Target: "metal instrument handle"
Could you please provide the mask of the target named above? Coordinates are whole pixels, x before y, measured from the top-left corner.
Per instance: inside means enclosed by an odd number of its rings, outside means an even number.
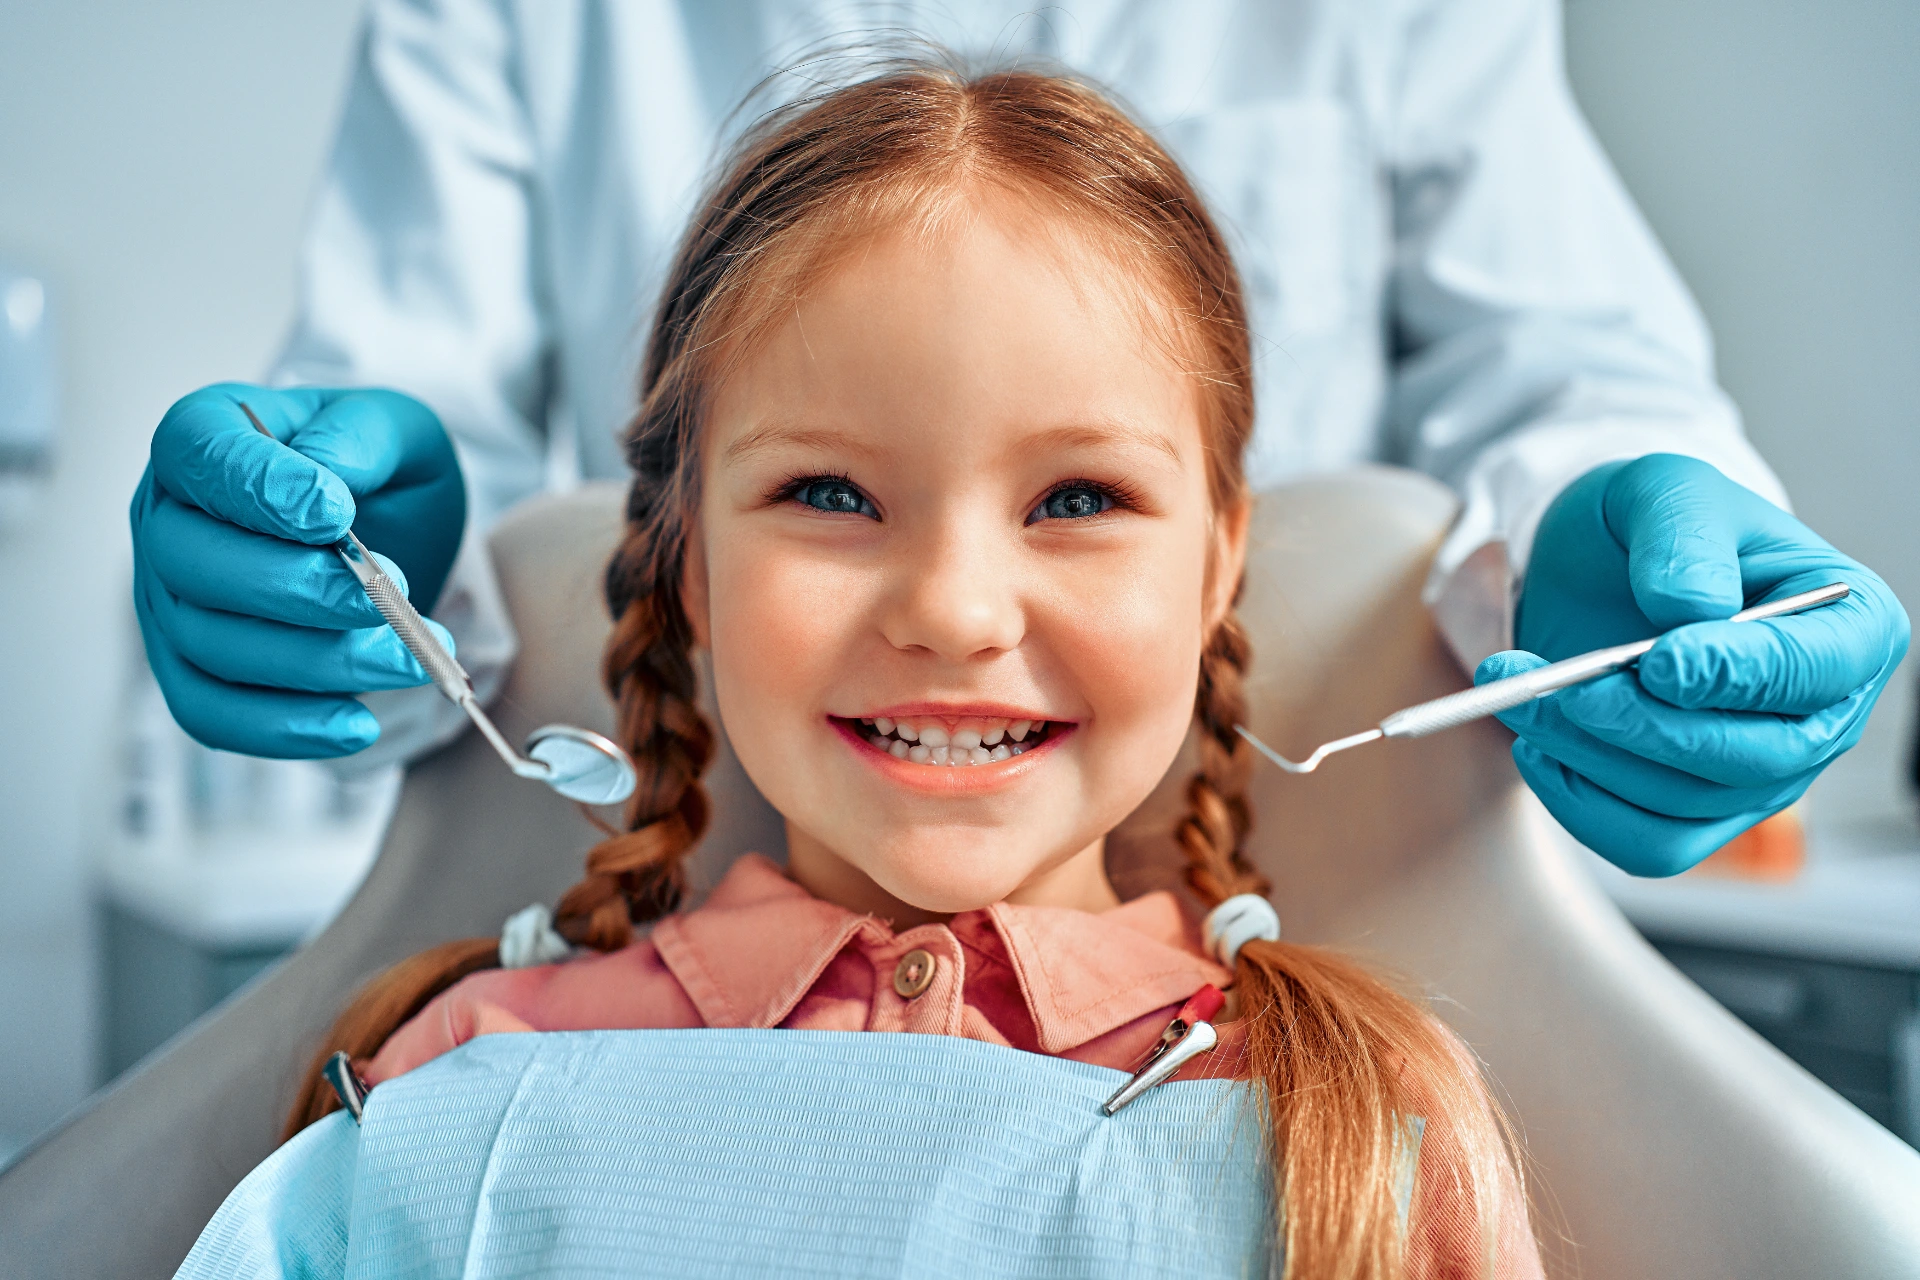
[[[1397,711],[1378,724],[1383,735],[1391,738],[1425,736],[1510,709],[1554,691],[1629,667],[1654,646],[1658,637],[1584,653],[1537,669]],[[1831,585],[1740,611],[1728,621],[1749,622],[1796,613],[1844,598],[1851,590],[1844,582]]]
[[[503,736],[475,698],[468,674],[432,633],[416,609],[374,559],[351,530],[333,548],[364,588],[367,596],[443,694],[462,709],[508,767],[519,776],[544,780],[552,773],[548,765],[523,757]]]
[[[350,532],[333,546],[336,553],[360,583],[369,599],[442,692],[456,704],[472,694],[470,677],[433,635],[422,617],[355,534]]]
[[[1422,737],[1524,704],[1556,690],[1623,669],[1652,648],[1654,641],[1650,639],[1581,655],[1398,711],[1382,720],[1378,726],[1385,737]]]

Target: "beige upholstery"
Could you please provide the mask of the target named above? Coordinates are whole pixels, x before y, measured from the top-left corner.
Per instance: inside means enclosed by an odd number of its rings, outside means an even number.
[[[1290,937],[1351,945],[1424,982],[1444,1016],[1483,1054],[1523,1128],[1551,1245],[1553,1273],[1607,1280],[1677,1277],[1913,1276],[1920,1268],[1920,1158],[1733,1020],[1647,948],[1581,874],[1564,838],[1516,782],[1501,729],[1486,723],[1420,742],[1379,744],[1338,758],[1309,779],[1258,772],[1256,846]],[[231,1185],[271,1149],[295,1077],[346,994],[377,967],[443,938],[496,931],[506,913],[570,884],[594,835],[574,809],[536,786],[516,783],[472,734],[412,770],[376,869],[345,912],[315,943],[152,1059],[0,1179],[0,1275],[100,1277],[165,1275]],[[1244,611],[1256,648],[1253,727],[1294,756],[1408,702],[1461,685],[1417,599],[1427,560],[1453,509],[1445,490],[1410,473],[1374,470],[1296,485],[1262,501]],[[525,649],[498,712],[510,736],[554,720],[608,727],[594,675],[605,622],[597,591],[599,568],[617,530],[618,494],[603,487],[527,507],[495,534],[494,550]],[[725,753],[711,776],[718,819],[700,861],[705,880],[744,848],[781,849],[777,822]],[[1180,768],[1115,838],[1111,863],[1124,893],[1164,882],[1176,864],[1166,832],[1179,807]]]

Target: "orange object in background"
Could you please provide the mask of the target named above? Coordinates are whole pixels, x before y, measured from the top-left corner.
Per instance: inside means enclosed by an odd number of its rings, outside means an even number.
[[[1717,850],[1692,870],[1698,873],[1759,881],[1787,881],[1796,877],[1806,864],[1805,827],[1799,812],[1799,805],[1795,805],[1765,819]]]

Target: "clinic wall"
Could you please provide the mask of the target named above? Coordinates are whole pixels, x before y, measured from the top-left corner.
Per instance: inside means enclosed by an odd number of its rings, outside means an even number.
[[[29,524],[0,532],[0,919],[0,1156],[78,1102],[94,1076],[93,977],[86,871],[117,799],[114,720],[132,645],[126,510],[153,426],[174,397],[200,383],[261,373],[283,332],[293,299],[293,258],[303,214],[332,130],[358,6],[355,0],[208,0],[160,6],[129,0],[0,3],[0,255],[45,278],[62,337],[62,421],[55,469]]]
[[[1920,232],[1920,5],[1910,0],[1684,0],[1568,0],[1568,72],[1596,133],[1703,307],[1717,340],[1721,380],[1744,412],[1749,433],[1786,483],[1799,514],[1826,539],[1879,571],[1911,612],[1920,608]],[[1811,796],[1811,821],[1865,845],[1920,844],[1902,774],[1909,756],[1915,696],[1912,660],[1890,686],[1862,744],[1830,770]]]

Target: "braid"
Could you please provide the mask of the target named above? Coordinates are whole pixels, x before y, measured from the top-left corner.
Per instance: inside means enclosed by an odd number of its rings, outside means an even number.
[[[1403,1272],[1407,1234],[1399,1231],[1394,1186],[1409,1117],[1425,1120],[1424,1141],[1460,1149],[1465,1167],[1454,1196],[1468,1220],[1478,1219],[1483,1246],[1492,1247],[1506,1145],[1471,1062],[1433,1017],[1359,964],[1324,948],[1256,939],[1244,944],[1235,958],[1230,1010],[1245,1025],[1242,1071],[1262,1087],[1272,1128],[1277,1193],[1284,1195],[1286,1275],[1394,1276]],[[1187,787],[1188,810],[1175,834],[1187,858],[1187,882],[1209,907],[1241,892],[1268,896],[1271,884],[1250,861],[1244,849],[1252,818],[1246,792],[1252,761],[1251,747],[1234,730],[1246,717],[1243,683],[1252,657],[1245,629],[1231,612],[1216,629],[1203,653],[1196,702],[1201,764]],[[1423,1213],[1409,1225],[1414,1232],[1434,1229]]]
[[[1203,654],[1196,703],[1201,763],[1187,786],[1188,813],[1176,827],[1176,838],[1188,860],[1187,881],[1203,901],[1211,905],[1239,893],[1267,894],[1270,884],[1244,858],[1244,841],[1251,827],[1251,812],[1244,793],[1251,766],[1251,748],[1234,728],[1245,719],[1244,678],[1250,657],[1250,644],[1238,616],[1230,612],[1215,630]]]
[[[705,832],[711,810],[699,779],[713,756],[716,735],[696,706],[697,678],[691,655],[691,636],[674,581],[635,567],[659,561],[651,522],[629,526],[629,533],[608,569],[608,596],[617,618],[603,658],[603,674],[617,706],[619,739],[628,745],[640,776],[626,810],[627,831],[610,836],[587,853],[585,877],[562,896],[555,911],[556,929],[573,943],[604,951],[620,949],[631,941],[633,924],[653,921],[679,907],[685,892],[684,859]]]

